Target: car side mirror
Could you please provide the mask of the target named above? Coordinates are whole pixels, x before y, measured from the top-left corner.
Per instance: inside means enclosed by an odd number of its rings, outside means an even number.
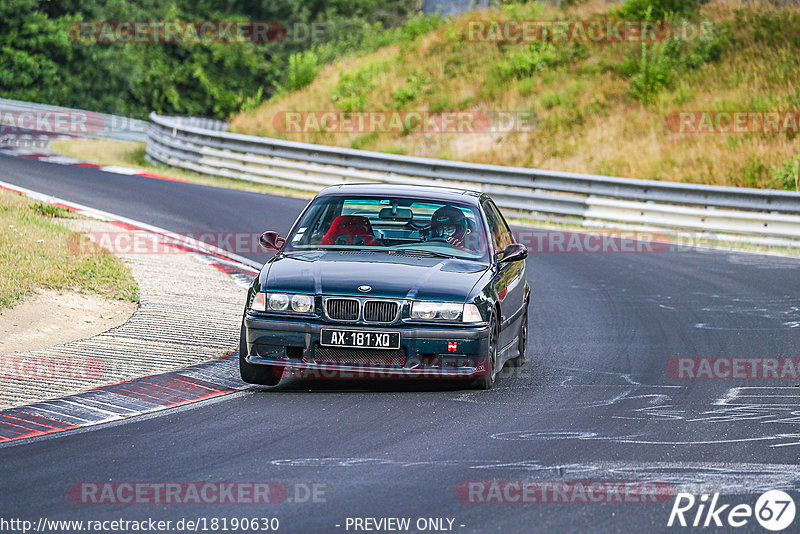
[[[268,250],[273,250],[278,251],[282,249],[285,243],[285,238],[278,233],[273,231],[266,231],[260,236],[259,241],[260,245],[264,248]]]
[[[511,243],[502,252],[502,257],[499,259],[499,263],[504,263],[520,261],[524,260],[528,255],[528,251],[525,245],[518,243]]]

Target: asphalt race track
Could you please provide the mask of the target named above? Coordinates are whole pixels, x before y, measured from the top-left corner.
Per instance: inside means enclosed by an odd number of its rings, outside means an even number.
[[[752,504],[767,489],[787,489],[800,506],[800,479],[800,379],[766,380],[727,379],[680,380],[668,377],[667,362],[675,357],[797,357],[800,344],[800,260],[740,253],[678,248],[660,253],[532,254],[527,261],[532,297],[527,363],[519,372],[504,371],[492,391],[469,391],[423,383],[385,383],[377,381],[285,381],[275,388],[255,388],[156,414],[0,448],[0,516],[28,519],[100,519],[278,517],[281,532],[347,532],[347,518],[388,517],[452,518],[455,532],[649,532],[666,530],[673,499],[658,503],[466,503],[456,488],[467,481],[658,481],[695,494],[718,492],[720,504]],[[287,230],[305,201],[97,171],[0,155],[0,180],[178,232]],[[73,483],[88,482],[276,481],[288,488],[288,498],[277,504],[143,504],[75,504],[68,494]],[[305,489],[315,484],[321,493],[316,503],[304,502]],[[753,518],[740,531],[764,531]]]

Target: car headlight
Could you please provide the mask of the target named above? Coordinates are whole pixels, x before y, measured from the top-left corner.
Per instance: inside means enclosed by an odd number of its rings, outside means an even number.
[[[293,311],[300,313],[306,313],[310,312],[313,308],[313,301],[311,297],[307,295],[295,294],[291,299],[291,306]]]
[[[419,320],[430,320],[453,321],[476,322],[481,321],[480,314],[474,304],[465,304],[446,302],[417,301],[413,303],[411,313],[411,318]],[[478,319],[474,319],[475,314],[477,314]],[[465,315],[469,312],[469,318]]]
[[[287,294],[279,293],[273,293],[269,294],[268,301],[268,309],[271,311],[286,311],[289,306],[289,297]]]
[[[249,308],[256,311],[290,312],[303,313],[313,313],[314,309],[314,300],[312,296],[301,294],[269,293],[257,292]]]

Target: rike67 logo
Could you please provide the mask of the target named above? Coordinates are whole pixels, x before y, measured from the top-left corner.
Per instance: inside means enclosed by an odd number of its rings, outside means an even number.
[[[694,495],[687,493],[677,493],[668,521],[667,526],[716,527],[728,526],[735,528],[747,525],[754,517],[763,528],[772,531],[782,531],[793,523],[795,516],[795,504],[791,496],[782,491],[776,490],[764,492],[757,500],[754,507],[744,503],[735,505],[718,503],[719,494],[715,492],[709,501],[709,494],[703,494],[697,499]]]

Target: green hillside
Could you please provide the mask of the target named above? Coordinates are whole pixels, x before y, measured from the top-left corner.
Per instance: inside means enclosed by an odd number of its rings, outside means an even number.
[[[400,42],[347,57],[323,68],[308,86],[276,95],[257,109],[238,113],[231,122],[237,132],[411,155],[632,177],[754,187],[795,189],[800,155],[797,120],[800,107],[800,8],[738,2],[709,2],[699,5],[687,0],[629,0],[623,5],[594,0],[556,6],[540,2],[508,3],[494,9],[467,14]],[[567,21],[571,31],[597,20],[658,21],[659,40],[626,42],[545,36],[512,42],[494,37],[491,28],[507,28],[508,21]],[[435,125],[461,115],[477,122],[478,128],[419,128],[416,123],[397,126],[413,114]],[[367,121],[360,125],[342,124],[348,112]],[[333,132],[324,130],[324,114],[338,118]],[[498,127],[497,121],[508,116],[519,118],[513,127]],[[288,64],[287,77],[302,71],[302,61]]]

